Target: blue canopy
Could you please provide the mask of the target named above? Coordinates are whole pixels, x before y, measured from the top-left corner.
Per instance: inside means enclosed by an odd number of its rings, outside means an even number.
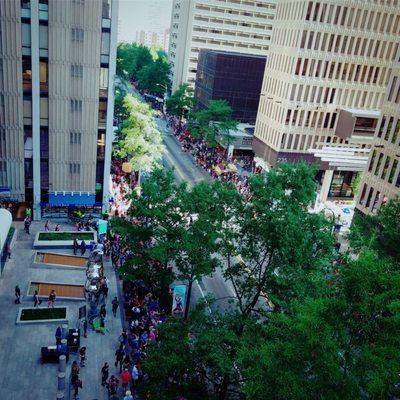
[[[89,194],[86,192],[58,192],[56,193],[49,193],[49,204],[55,206],[63,206],[76,205],[78,206],[93,205],[95,201],[95,194]]]

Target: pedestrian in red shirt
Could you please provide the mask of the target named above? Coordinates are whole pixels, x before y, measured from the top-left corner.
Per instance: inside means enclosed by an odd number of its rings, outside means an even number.
[[[125,368],[123,372],[121,374],[121,378],[123,394],[125,394],[125,392],[129,383],[130,383],[132,376],[130,372]]]

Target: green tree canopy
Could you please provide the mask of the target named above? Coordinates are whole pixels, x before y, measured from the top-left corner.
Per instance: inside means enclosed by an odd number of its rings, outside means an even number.
[[[219,138],[224,143],[229,144],[232,140],[231,134],[230,136],[228,131],[237,129],[237,121],[233,120],[232,115],[232,109],[226,100],[210,100],[207,109],[197,111],[191,113],[189,123],[189,129],[192,135],[196,137],[203,137],[210,146],[216,146]]]
[[[119,143],[118,155],[123,158],[127,157],[132,165],[134,171],[144,171],[149,172],[158,166],[164,151],[164,147],[162,143],[162,138],[154,120],[152,111],[148,105],[142,102],[128,93],[123,100],[123,106],[128,114],[128,118],[124,120],[121,131],[123,138]]]
[[[219,233],[221,238],[220,253],[225,259],[224,277],[231,282],[237,297],[239,309],[244,316],[248,316],[266,303],[271,303],[274,308],[289,311],[293,300],[316,295],[324,286],[324,279],[332,254],[331,250],[333,244],[330,224],[322,215],[309,213],[307,207],[314,201],[316,185],[314,181],[315,170],[304,164],[283,164],[279,168],[263,174],[253,176],[249,179],[251,200],[247,202],[241,195],[218,198],[216,203],[225,209],[224,223]]]
[[[152,94],[162,97],[167,90],[170,84],[170,80],[169,76],[170,68],[169,64],[165,58],[159,57],[154,61],[146,65],[139,71],[137,75],[138,83],[140,89]]]
[[[178,89],[167,99],[166,104],[167,111],[168,113],[177,117],[181,119],[195,106],[194,90],[189,84],[185,83],[180,85]]]
[[[142,45],[138,45],[135,43],[120,43],[117,48],[117,67],[116,72],[120,77],[125,78],[129,80],[133,79],[137,79],[139,71],[144,67],[149,64],[153,63],[153,57],[149,49]]]

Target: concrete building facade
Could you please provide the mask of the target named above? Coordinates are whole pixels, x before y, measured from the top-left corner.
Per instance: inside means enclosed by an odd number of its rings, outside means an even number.
[[[375,132],[373,148],[369,160],[367,168],[364,172],[356,205],[357,209],[366,214],[373,214],[377,212],[381,206],[387,202],[388,200],[400,195],[400,48],[392,67],[392,72],[390,77],[385,99],[382,108],[382,113]]]
[[[277,5],[272,37],[265,72],[255,131],[254,148],[256,156],[264,161],[267,167],[275,166],[278,162],[303,160],[307,162],[320,164],[321,176],[323,197],[352,197],[355,172],[363,170],[367,160],[391,71],[391,65],[397,52],[400,30],[400,5],[398,0],[339,1],[335,0],[317,1],[281,0]]]
[[[170,31],[169,56],[172,72],[172,91],[176,90],[180,84],[187,82],[194,86],[196,76],[198,57],[200,49],[211,49],[238,52],[266,56],[269,47],[273,22],[277,0],[173,0]]]
[[[39,219],[46,206],[96,205],[108,207],[114,100],[113,85],[115,69],[118,4],[116,0],[89,1],[77,0],[51,1],[44,0],[0,1],[0,66],[0,113],[2,117],[0,128],[0,200],[15,203],[24,203],[26,207],[33,207],[34,218]]]
[[[169,28],[162,31],[164,32],[158,31],[143,31],[145,30],[136,31],[136,43],[141,44],[148,47],[161,47],[165,52],[169,52],[168,51],[170,32],[169,34]]]

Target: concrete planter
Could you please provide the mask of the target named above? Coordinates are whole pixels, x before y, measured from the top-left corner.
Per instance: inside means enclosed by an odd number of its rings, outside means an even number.
[[[66,300],[83,301],[85,300],[84,293],[84,285],[60,282],[30,281],[28,285],[27,296],[33,298],[34,292],[37,288],[38,285],[44,285],[49,286],[56,291],[57,299],[60,300]],[[63,286],[70,287],[78,289],[73,292],[81,292],[81,296],[79,297],[73,295],[69,296],[65,296],[59,294],[61,291],[59,286]],[[48,298],[48,294],[41,294],[39,289],[39,297],[46,300]]]
[[[68,307],[64,306],[65,307],[55,307],[51,309],[47,308],[43,308],[25,307],[19,309],[18,314],[16,320],[16,324],[25,324],[48,323],[64,323],[68,322],[68,313],[69,315]],[[45,319],[26,319],[28,320],[20,319],[24,317],[23,316],[24,311],[35,310],[40,313],[40,309],[44,312],[48,310],[59,310],[63,309],[66,310],[65,311],[64,316],[59,318]]]
[[[33,246],[35,249],[52,248],[73,248],[73,242],[75,237],[77,238],[79,245],[83,239],[84,240],[88,249],[91,241],[97,241],[97,233],[94,231],[69,231],[47,232],[36,232],[34,243]],[[52,238],[46,239],[45,236],[53,236]],[[68,239],[64,239],[63,236],[69,236]],[[56,239],[57,235],[60,239]]]
[[[33,265],[40,268],[47,268],[54,269],[52,268],[73,269],[82,271],[86,271],[86,267],[88,259],[88,257],[82,256],[76,256],[69,254],[65,254],[53,252],[34,251],[33,260]],[[66,260],[64,261],[59,260],[48,262],[45,256],[47,255],[56,257],[60,256]],[[73,265],[74,259],[86,259],[86,265]],[[70,263],[66,262],[70,259]]]

